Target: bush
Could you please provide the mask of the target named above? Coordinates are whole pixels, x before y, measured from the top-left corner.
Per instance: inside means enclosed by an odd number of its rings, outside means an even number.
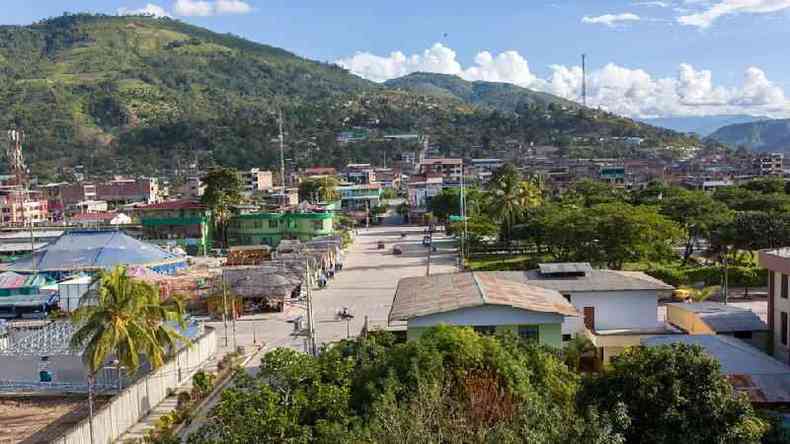
[[[189,404],[192,400],[192,395],[188,392],[181,392],[178,394],[177,401],[177,409],[185,409]]]
[[[694,267],[663,264],[654,264],[645,272],[649,275],[674,286],[685,286],[703,283],[707,286],[721,284],[723,268],[716,265],[712,266]],[[758,287],[766,285],[767,279],[767,271],[756,266],[728,266],[728,277],[730,287]]]
[[[196,391],[199,396],[204,396],[210,392],[214,385],[215,375],[204,371],[200,369],[193,377],[193,391]]]

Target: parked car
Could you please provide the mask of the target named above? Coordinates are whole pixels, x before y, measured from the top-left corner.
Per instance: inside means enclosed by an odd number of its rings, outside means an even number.
[[[377,249],[384,249],[385,247],[385,243],[382,241],[378,241],[377,245]]]

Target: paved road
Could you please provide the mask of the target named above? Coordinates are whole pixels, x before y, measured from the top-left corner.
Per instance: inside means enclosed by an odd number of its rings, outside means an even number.
[[[423,227],[393,226],[380,226],[360,230],[356,239],[346,256],[343,270],[323,289],[313,291],[313,304],[316,321],[317,343],[333,342],[346,337],[348,329],[353,337],[360,332],[367,314],[371,325],[383,325],[386,320],[398,280],[404,277],[425,275],[428,249],[421,245]],[[288,305],[283,313],[247,316],[236,321],[236,345],[249,346],[264,341],[266,350],[277,347],[289,347],[301,350],[305,349],[304,337],[292,335],[294,325],[286,321],[305,314],[304,306]],[[450,240],[443,240],[443,236],[434,236],[439,250],[431,256],[431,274],[456,271],[456,255]],[[221,355],[234,348],[232,322],[227,325],[228,346],[225,346],[225,325],[221,322],[211,322],[211,326],[217,328]],[[348,307],[355,318],[348,324],[336,319],[337,310]],[[391,253],[394,245],[401,245],[404,254],[396,256]],[[385,250],[376,249],[379,241],[385,242]],[[257,359],[250,361],[250,366],[257,366]],[[402,232],[408,233],[406,238],[399,237]]]

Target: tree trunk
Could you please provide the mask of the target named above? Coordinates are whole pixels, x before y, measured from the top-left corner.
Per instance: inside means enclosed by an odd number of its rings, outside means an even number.
[[[89,400],[89,425],[90,443],[95,444],[94,433],[94,395],[95,373],[91,372],[88,376]]]

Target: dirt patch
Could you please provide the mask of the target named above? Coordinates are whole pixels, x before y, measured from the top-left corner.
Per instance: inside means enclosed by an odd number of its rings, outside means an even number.
[[[86,395],[79,395],[69,396],[65,395],[45,396],[31,395],[27,396],[6,396],[0,397],[0,444],[40,444],[48,443],[61,435],[88,415],[89,409]],[[105,403],[107,399],[97,399],[96,406],[97,410]]]

